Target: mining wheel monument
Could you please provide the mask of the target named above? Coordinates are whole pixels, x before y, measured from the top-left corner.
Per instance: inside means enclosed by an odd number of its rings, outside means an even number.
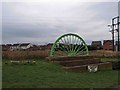
[[[64,35],[63,35],[56,40],[51,49],[50,56],[75,56],[84,55],[88,55],[88,50],[87,46],[85,42],[81,37],[76,34],[66,34]]]
[[[112,63],[110,62],[101,62],[101,60],[92,56],[89,55],[88,50],[87,44],[85,42],[79,35],[70,33],[69,34],[65,34],[61,36],[56,40],[51,49],[50,53],[50,57],[47,58],[48,60],[58,64],[61,64],[65,70],[70,71],[86,71],[95,72],[99,70],[103,70],[110,69],[111,71],[112,67]]]

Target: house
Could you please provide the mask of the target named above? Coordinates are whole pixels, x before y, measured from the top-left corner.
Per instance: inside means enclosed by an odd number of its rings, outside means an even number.
[[[2,51],[10,51],[11,50],[11,46],[13,45],[9,44],[5,44],[7,45],[3,44],[0,46],[2,47]]]
[[[47,49],[46,45],[40,45],[39,48],[40,46],[40,50],[46,50]]]
[[[50,43],[46,45],[42,45],[38,46],[40,47],[40,50],[50,50],[53,44],[54,43]]]
[[[35,51],[40,50],[40,47],[36,45],[34,45],[26,50],[31,51]]]
[[[54,43],[49,43],[48,45],[47,43],[46,49],[51,49],[51,48],[53,44]]]
[[[113,41],[111,40],[103,40],[103,50],[113,50],[113,44],[112,46]]]
[[[8,50],[5,44],[0,45],[2,46],[2,51],[7,51]]]
[[[19,45],[19,49],[22,50],[26,50],[30,48],[31,47],[32,47],[34,46],[30,43],[23,43]]]
[[[18,44],[13,44],[11,47],[11,51],[15,51],[20,49],[19,45],[20,46],[19,42]]]
[[[22,50],[26,50],[31,47],[34,46],[30,43],[20,43],[22,44],[18,43],[17,44],[13,44],[11,47],[12,52],[13,51]]]
[[[96,48],[98,50],[102,49],[102,45],[101,41],[92,41],[92,42],[91,46]]]
[[[12,49],[12,44],[6,44],[6,46],[10,52]]]

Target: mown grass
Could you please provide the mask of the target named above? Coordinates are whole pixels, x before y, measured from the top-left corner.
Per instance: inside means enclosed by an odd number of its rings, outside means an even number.
[[[107,58],[109,57],[105,58],[101,58],[102,61],[120,61],[120,56],[118,57],[113,57]]]
[[[3,60],[3,65],[2,82],[3,88],[106,88],[116,86],[118,83],[118,71],[116,70],[103,71],[99,71],[95,73],[83,72],[76,72],[78,73],[72,72],[67,72],[62,69],[62,66],[54,64],[55,63],[49,62],[48,62],[45,60],[38,59],[37,62],[37,64],[33,65],[15,65],[5,64],[5,60]]]

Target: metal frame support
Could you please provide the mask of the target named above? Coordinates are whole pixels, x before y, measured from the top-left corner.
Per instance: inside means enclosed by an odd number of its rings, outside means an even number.
[[[120,35],[119,28],[119,24],[120,24],[119,20],[119,16],[118,15],[117,25],[118,23],[117,27],[118,25],[118,51],[120,51],[120,41],[119,38],[120,40],[119,33]]]
[[[112,41],[113,51],[115,51],[114,48],[115,50],[114,41],[114,17],[112,20],[112,32],[111,30],[112,34]]]
[[[120,37],[119,24],[120,24],[119,20],[119,16],[112,18],[112,25],[108,25],[108,26],[112,26],[112,30],[110,31],[112,34],[112,39],[113,43],[112,41],[113,51],[115,51],[115,47],[114,42],[115,42],[114,38],[115,38],[114,32],[117,31],[118,35],[117,46],[117,51],[120,51]],[[116,23],[113,21],[117,20],[117,22]],[[117,27],[117,29],[114,28]]]

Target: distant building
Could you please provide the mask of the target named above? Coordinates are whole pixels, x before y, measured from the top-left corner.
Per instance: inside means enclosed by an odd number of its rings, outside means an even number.
[[[31,47],[32,47],[34,46],[30,43],[23,43],[19,45],[19,49],[22,50],[26,50],[30,48]]]
[[[38,46],[40,47],[40,50],[50,50],[53,44],[54,43],[50,43],[46,45],[42,45]]]
[[[40,50],[40,47],[36,45],[33,45],[33,46],[27,49],[27,50],[31,51],[35,51]]]
[[[24,50],[26,50],[33,46],[31,43],[20,43],[22,44],[18,43],[17,44],[13,44],[11,47],[11,51]]]
[[[103,50],[113,50],[113,44],[112,46],[113,41],[111,40],[104,40],[103,43]]]
[[[0,45],[2,47],[2,51],[20,51],[18,50],[23,51],[27,51],[25,50],[30,51],[43,50],[50,50],[53,44],[51,43],[50,43],[46,45],[41,45],[37,46],[39,45],[34,45],[30,43],[18,43],[14,44],[13,45],[11,44],[5,44],[7,45],[4,44]]]
[[[16,51],[20,49],[20,44],[19,43],[17,44],[13,44],[11,47],[11,51]]]
[[[7,47],[10,52],[12,48],[12,44],[6,44],[6,48]]]
[[[51,49],[52,45],[53,45],[53,43],[49,43],[48,45],[47,43],[47,49]]]
[[[7,48],[5,44],[2,44],[2,51],[7,51]]]
[[[2,47],[2,51],[10,51],[12,47],[12,45],[10,44],[5,44],[7,45],[3,44],[1,45]]]
[[[47,49],[46,45],[40,45],[39,48],[40,46],[40,50],[46,50]]]
[[[92,41],[92,42],[91,46],[97,49],[98,50],[102,49],[102,42],[100,41]]]

